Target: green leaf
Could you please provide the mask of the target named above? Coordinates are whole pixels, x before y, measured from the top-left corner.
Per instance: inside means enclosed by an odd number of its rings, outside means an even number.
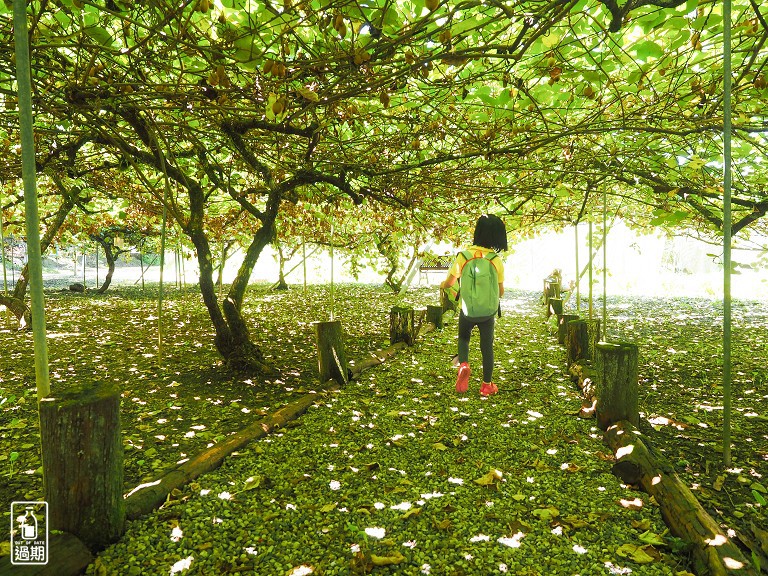
[[[634,48],[634,51],[640,61],[646,62],[650,59],[659,59],[663,57],[665,53],[661,46],[651,40],[647,40],[637,43]]]

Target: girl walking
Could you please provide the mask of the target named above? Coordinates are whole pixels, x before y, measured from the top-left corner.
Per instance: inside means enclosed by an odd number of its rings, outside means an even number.
[[[458,322],[458,356],[459,368],[455,387],[457,392],[462,393],[467,392],[471,371],[468,361],[471,334],[474,327],[478,328],[482,361],[483,381],[480,388],[480,395],[487,396],[498,393],[498,387],[493,383],[494,353],[493,349],[495,318],[500,312],[499,298],[503,295],[504,268],[502,260],[498,253],[508,250],[506,230],[504,223],[499,217],[492,214],[484,214],[479,217],[474,230],[473,244],[457,254],[449,270],[446,278],[441,284],[441,289],[446,289],[460,280],[461,309]]]

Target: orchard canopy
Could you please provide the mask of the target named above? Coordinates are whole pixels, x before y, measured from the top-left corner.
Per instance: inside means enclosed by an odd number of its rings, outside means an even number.
[[[244,0],[46,0],[27,2],[38,179],[45,246],[57,236],[93,234],[110,227],[157,234],[162,216],[193,245],[201,274],[201,292],[216,329],[217,349],[234,362],[259,362],[259,348],[250,344],[240,309],[245,288],[262,249],[270,242],[293,250],[301,241],[350,248],[360,254],[407,255],[429,240],[461,241],[478,212],[493,211],[504,218],[513,240],[545,228],[560,228],[593,218],[604,209],[635,226],[692,230],[711,239],[723,236],[724,3],[705,0],[465,0],[285,0],[281,3]],[[768,130],[768,9],[755,0],[733,0],[730,55],[732,59],[733,232],[743,237],[765,231],[768,206],[765,135]],[[0,198],[7,230],[19,229],[23,211],[11,2],[0,2]],[[214,291],[215,248],[225,241],[241,245],[246,259],[222,303]]]

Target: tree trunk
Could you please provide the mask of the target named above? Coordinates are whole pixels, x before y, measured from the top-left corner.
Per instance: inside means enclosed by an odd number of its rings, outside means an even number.
[[[342,326],[340,321],[315,322],[315,324],[319,379],[321,383],[334,379],[338,384],[343,385],[348,383],[350,371],[348,365],[344,346]]]
[[[63,195],[62,203],[59,207],[54,217],[49,223],[45,233],[41,239],[40,246],[41,254],[44,254],[56,236],[63,225],[67,216],[74,206],[74,202],[67,196]],[[13,297],[19,300],[24,301],[29,280],[28,277],[29,273],[28,264],[25,264],[21,271],[13,292]]]
[[[124,532],[125,511],[123,497],[123,448],[120,427],[120,392],[115,386],[100,384],[76,387],[55,396],[44,397],[40,403],[40,426],[45,496],[50,508],[49,522],[52,529],[70,532],[82,540],[91,551],[96,551],[117,540]]]
[[[122,253],[126,252],[126,250],[113,250],[114,246],[114,240],[97,234],[91,234],[90,238],[103,248],[108,266],[108,271],[104,281],[97,291],[98,294],[102,294],[106,292],[110,286],[115,269],[116,258]]]
[[[213,265],[209,242],[204,230],[203,221],[204,198],[202,191],[190,190],[190,220],[184,231],[194,245],[200,272],[199,282],[202,298],[213,324],[216,335],[214,340],[217,350],[232,369],[263,374],[271,373],[273,369],[263,362],[263,354],[258,346],[251,341],[248,328],[241,312],[242,301],[254,266],[263,249],[272,240],[274,228],[274,221],[267,227],[262,226],[254,235],[237,275],[231,286],[227,295],[220,306],[213,277]]]
[[[631,422],[636,427],[639,423],[638,400],[638,348],[636,344],[621,342],[602,342],[597,345],[597,356],[595,360],[596,372],[596,402],[595,407],[598,426],[604,431],[612,424],[624,420]]]
[[[8,310],[12,312],[18,321],[19,329],[30,328],[31,330],[31,311],[26,305],[24,301],[11,296],[7,296],[0,294],[0,305],[4,305]]]
[[[757,576],[758,571],[752,567],[741,551],[704,509],[693,494],[674,472],[672,466],[664,460],[663,456],[642,440],[643,436],[630,422],[621,421],[607,429],[604,437],[606,442],[617,455],[617,464],[628,463],[637,470],[638,482],[642,489],[654,498],[670,531],[677,537],[692,545],[692,554],[696,573],[717,576],[734,574]]]

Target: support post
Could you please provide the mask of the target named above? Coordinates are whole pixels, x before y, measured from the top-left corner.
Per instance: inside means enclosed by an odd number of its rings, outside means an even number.
[[[427,305],[426,314],[426,322],[434,324],[436,329],[441,329],[444,327],[443,316],[443,310],[442,306],[431,305]]]
[[[415,339],[414,316],[414,309],[411,307],[404,307],[394,306],[390,312],[390,344],[394,344],[401,341],[405,342],[409,346],[413,346]]]
[[[575,361],[583,359],[587,359],[588,349],[588,338],[586,321],[581,319],[571,321],[567,323],[565,340],[566,352],[566,368],[569,368]]]
[[[91,385],[71,388],[59,394],[42,398],[39,405],[42,458],[45,465],[44,482],[45,499],[49,504],[51,529],[73,533],[92,551],[97,551],[118,540],[124,532],[125,508],[123,497],[123,448],[120,423],[120,391],[115,385],[95,382]]]
[[[579,320],[579,316],[575,314],[563,314],[558,317],[558,343],[565,346],[566,338],[566,331],[568,323],[575,320]]]
[[[596,365],[596,414],[598,426],[603,430],[607,430],[609,426],[625,419],[637,427],[639,423],[638,394],[638,348],[636,344],[624,342],[599,342],[596,347],[597,352]]]
[[[563,299],[559,297],[550,297],[549,300],[549,309],[547,315],[548,317],[553,314],[559,317],[563,314]]]
[[[349,379],[349,371],[344,346],[341,322],[337,320],[328,321],[315,323],[319,378],[321,383],[334,380],[341,385],[347,384]]]
[[[602,326],[603,326],[600,319],[592,318],[594,319],[586,319],[587,341],[587,353],[585,357],[594,363],[597,354],[596,349],[597,344],[601,341]]]
[[[456,311],[458,307],[456,299],[457,293],[453,287],[446,289],[440,289],[440,304],[443,311],[444,312],[451,310]]]

